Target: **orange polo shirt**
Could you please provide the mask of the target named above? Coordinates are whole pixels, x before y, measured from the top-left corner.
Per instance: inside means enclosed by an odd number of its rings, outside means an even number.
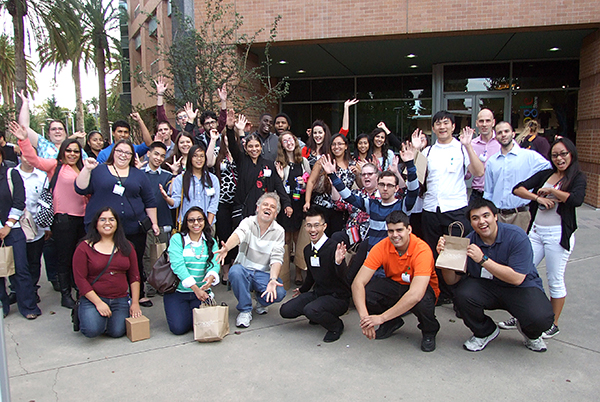
[[[439,295],[438,279],[434,267],[434,260],[432,252],[427,243],[411,233],[407,252],[400,256],[388,237],[382,240],[373,247],[369,253],[364,263],[366,267],[373,270],[377,270],[382,265],[387,277],[397,282],[408,286],[414,276],[430,276],[429,284],[433,289],[437,298]]]

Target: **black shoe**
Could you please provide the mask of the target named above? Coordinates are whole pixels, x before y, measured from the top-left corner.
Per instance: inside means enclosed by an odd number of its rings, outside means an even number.
[[[344,327],[343,323],[342,323],[338,331],[328,331],[324,337],[323,340],[325,343],[329,343],[337,341],[341,336],[342,332],[343,334]]]
[[[388,338],[398,329],[404,325],[404,320],[400,316],[395,318],[380,325],[376,331],[376,335],[375,339],[384,339]]]
[[[73,309],[75,305],[75,302],[70,295],[63,295],[61,298],[61,306],[62,306],[69,309]]]
[[[52,285],[54,291],[59,292],[60,292],[60,286],[58,280],[54,280],[50,281]]]
[[[319,325],[318,323],[311,320],[309,320],[309,325]]]
[[[445,304],[452,304],[453,302],[452,298],[440,296],[437,301],[436,306],[441,306]]]
[[[435,335],[423,335],[421,346],[421,350],[424,352],[431,352],[435,350],[436,346]]]
[[[15,292],[11,292],[8,297],[9,303],[11,305],[17,303],[17,297]]]
[[[148,301],[143,301],[139,302],[139,305],[143,307],[151,307],[153,306],[153,302],[150,300],[146,300]]]

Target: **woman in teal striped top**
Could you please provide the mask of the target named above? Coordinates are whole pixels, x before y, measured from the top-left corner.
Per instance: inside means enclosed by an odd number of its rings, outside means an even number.
[[[202,302],[206,302],[214,297],[210,286],[218,284],[220,267],[215,254],[219,247],[212,236],[212,231],[205,214],[199,207],[192,207],[186,213],[182,222],[180,236],[176,235],[171,238],[168,250],[172,271],[181,279],[177,289],[174,293],[164,294],[164,308],[170,331],[177,335],[186,334],[193,326],[192,310],[199,307]]]

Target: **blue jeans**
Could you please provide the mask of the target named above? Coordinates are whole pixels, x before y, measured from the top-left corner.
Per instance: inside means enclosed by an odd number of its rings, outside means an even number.
[[[176,335],[181,335],[190,331],[193,326],[193,309],[199,307],[201,302],[196,296],[194,292],[182,292],[177,291],[167,294],[166,292],[163,297],[164,307],[168,325],[171,332]]]
[[[239,264],[235,264],[230,268],[229,275],[229,281],[234,294],[238,301],[237,309],[241,312],[250,312],[252,309],[252,299],[251,292],[256,291],[259,295],[258,302],[264,307],[276,302],[280,302],[286,296],[286,292],[282,286],[277,286],[277,298],[272,302],[267,302],[266,297],[259,297],[266,289],[270,278],[270,273],[256,270],[248,269]]]
[[[36,314],[40,315],[41,311],[37,305],[34,286],[29,269],[26,248],[26,240],[21,228],[13,228],[4,240],[5,246],[12,246],[15,266],[15,274],[9,277],[12,288],[13,287],[17,297],[17,305],[20,313],[24,316],[31,314]],[[5,277],[0,277],[0,299],[3,303],[4,314],[8,314],[10,309],[5,283]]]
[[[93,338],[105,333],[111,337],[117,338],[125,335],[126,331],[125,319],[130,316],[128,297],[111,299],[103,297],[99,297],[110,307],[112,313],[111,317],[105,317],[100,315],[95,305],[83,295],[80,299],[79,313],[80,327],[81,333],[89,338]]]

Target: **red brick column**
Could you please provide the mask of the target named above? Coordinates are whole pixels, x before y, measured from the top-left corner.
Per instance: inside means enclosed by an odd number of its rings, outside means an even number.
[[[579,155],[579,159],[582,169],[587,174],[587,191],[585,202],[596,207],[600,207],[600,85],[600,30],[588,36],[583,40],[580,57],[580,87],[578,99],[578,118],[577,147]]]

